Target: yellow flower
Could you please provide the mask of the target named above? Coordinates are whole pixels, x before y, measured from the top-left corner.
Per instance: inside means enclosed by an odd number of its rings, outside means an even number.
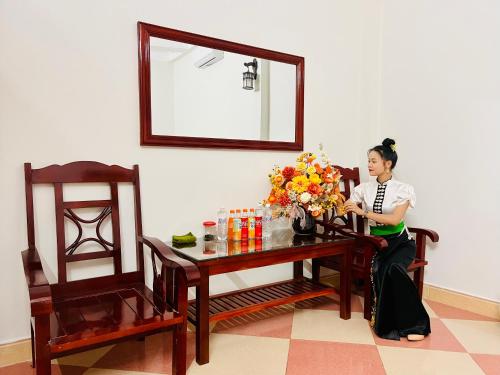
[[[292,188],[295,192],[300,193],[306,191],[310,183],[306,176],[300,175],[302,176],[297,176],[292,179]]]
[[[306,171],[308,171],[306,172],[310,175],[315,173],[316,172],[316,168],[313,166],[309,166]]]
[[[282,184],[284,180],[282,175],[278,175],[274,176],[272,183],[275,185],[280,186],[282,185],[280,184]]]
[[[310,183],[316,184],[320,184],[321,183],[321,179],[318,174],[314,173],[310,175],[309,178]],[[312,168],[314,168],[313,166]]]
[[[304,171],[306,168],[306,163],[302,162],[298,162],[296,165],[296,170],[300,171]]]

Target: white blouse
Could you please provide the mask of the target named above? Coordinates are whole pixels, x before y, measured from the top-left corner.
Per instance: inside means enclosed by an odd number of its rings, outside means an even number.
[[[414,189],[411,185],[398,181],[393,178],[381,184],[375,180],[359,184],[359,185],[355,187],[350,197],[351,201],[357,204],[362,203],[366,209],[375,213],[384,214],[389,214],[393,212],[397,206],[404,204],[405,202],[409,202],[409,208],[414,208],[416,201],[416,197]]]

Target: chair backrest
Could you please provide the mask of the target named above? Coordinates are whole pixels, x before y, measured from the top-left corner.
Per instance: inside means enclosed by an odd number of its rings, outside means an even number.
[[[54,185],[56,222],[58,283],[63,284],[67,282],[67,263],[72,262],[112,257],[115,275],[122,274],[121,248],[118,195],[118,183],[131,183],[134,189],[136,237],[142,235],[139,177],[138,165],[134,165],[132,169],[128,169],[114,165],[110,166],[92,161],[80,161],[62,165],[53,165],[38,169],[32,169],[31,163],[24,163],[28,238],[29,248],[35,248],[34,208],[33,201],[33,184],[50,184]],[[65,201],[63,195],[63,185],[71,183],[105,183],[109,185],[111,199],[105,200]],[[65,235],[65,218],[74,223],[78,230],[77,238],[67,246]],[[76,214],[75,210],[83,208],[97,208],[102,211],[93,219],[84,219]],[[105,240],[100,232],[101,224],[110,217],[112,228],[112,241]],[[82,238],[82,224],[95,224],[96,237]],[[144,273],[142,245],[136,239],[137,265],[138,271]],[[80,246],[89,242],[94,242],[103,250],[77,253]]]
[[[334,168],[338,170],[342,176],[340,186],[340,192],[345,196],[346,200],[350,197],[352,189],[356,186],[360,184],[359,168],[357,167],[351,169],[335,165]],[[355,221],[353,213],[347,213],[347,223],[341,226],[349,229],[354,230],[360,233],[364,233],[364,222],[362,217],[356,217]],[[329,214],[325,213],[324,221],[325,220],[333,223],[336,214],[334,209]]]

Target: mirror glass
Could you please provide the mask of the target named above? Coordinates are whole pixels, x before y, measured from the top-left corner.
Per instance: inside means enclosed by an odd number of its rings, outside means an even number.
[[[207,137],[231,139],[265,140],[293,142],[295,137],[295,65],[283,63],[215,49],[153,37],[150,42],[152,133],[158,134],[193,137]],[[249,72],[250,81],[244,89],[243,72]]]
[[[303,57],[295,56],[147,24],[139,23],[139,71],[141,110],[141,145],[157,145],[288,150],[302,150],[303,126]]]

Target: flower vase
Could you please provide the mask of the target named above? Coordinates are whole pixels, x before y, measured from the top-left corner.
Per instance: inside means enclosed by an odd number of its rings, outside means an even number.
[[[293,219],[292,226],[294,233],[298,235],[309,236],[315,234],[316,230],[316,225],[315,218],[308,212],[304,212],[304,218],[297,217]]]

